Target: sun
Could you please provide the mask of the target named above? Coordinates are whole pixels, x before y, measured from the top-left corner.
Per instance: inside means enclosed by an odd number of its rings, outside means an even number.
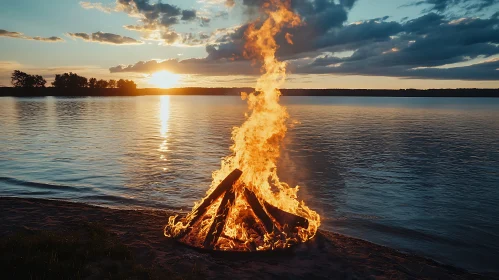
[[[149,76],[149,80],[148,83],[156,87],[161,88],[169,88],[177,86],[181,77],[180,75],[176,74],[166,71],[161,71],[153,73]]]

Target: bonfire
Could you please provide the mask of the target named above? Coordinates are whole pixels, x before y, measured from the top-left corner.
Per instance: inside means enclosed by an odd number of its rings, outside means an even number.
[[[288,115],[286,108],[279,104],[280,88],[284,83],[286,75],[286,63],[278,60],[275,55],[278,48],[275,38],[284,27],[289,28],[302,24],[299,16],[292,11],[289,1],[277,0],[269,0],[261,7],[264,17],[251,23],[246,32],[245,56],[261,63],[262,76],[258,80],[254,92],[249,94],[243,93],[242,97],[247,100],[250,110],[244,123],[232,130],[232,154],[222,160],[221,168],[213,173],[212,185],[203,199],[194,205],[193,210],[185,217],[171,216],[164,230],[165,236],[174,238],[187,245],[210,250],[233,251],[257,251],[283,249],[308,240],[314,237],[320,224],[320,216],[297,198],[299,187],[292,187],[280,181],[277,175],[277,165],[282,141],[286,134]],[[285,37],[288,43],[292,44],[292,36],[286,32]]]

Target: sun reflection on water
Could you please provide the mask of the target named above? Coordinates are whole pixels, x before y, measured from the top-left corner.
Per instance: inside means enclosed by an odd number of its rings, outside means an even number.
[[[170,96],[160,96],[160,108],[159,117],[161,126],[160,127],[160,136],[162,139],[161,143],[159,147],[160,154],[160,159],[167,162],[166,154],[168,151],[168,139],[170,112]],[[162,169],[166,171],[166,167]]]

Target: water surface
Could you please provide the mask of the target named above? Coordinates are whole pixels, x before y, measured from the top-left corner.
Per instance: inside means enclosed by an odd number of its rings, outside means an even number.
[[[289,129],[278,170],[282,179],[293,185],[301,185],[300,198],[321,214],[324,229],[331,230],[476,271],[499,271],[499,208],[499,99],[328,97],[283,97],[291,116]],[[229,154],[231,128],[243,123],[246,104],[237,97],[153,96],[149,97],[75,98],[0,98],[0,195],[65,199],[113,207],[190,209],[193,203],[203,197],[211,181],[211,172],[218,169],[221,158]]]

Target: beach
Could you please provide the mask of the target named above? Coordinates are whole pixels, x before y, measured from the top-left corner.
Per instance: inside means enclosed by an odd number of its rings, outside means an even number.
[[[3,239],[22,232],[50,231],[63,235],[65,231],[77,231],[84,228],[84,224],[96,224],[103,227],[130,249],[137,262],[167,278],[232,279],[274,279],[278,278],[293,279],[492,279],[492,275],[484,276],[473,274],[461,269],[441,264],[425,258],[396,251],[390,248],[331,232],[321,230],[313,240],[281,252],[232,254],[228,253],[212,253],[202,252],[189,248],[163,236],[163,228],[169,216],[176,213],[166,210],[122,210],[64,201],[27,198],[1,197],[0,202],[0,210],[1,216],[0,235]]]

